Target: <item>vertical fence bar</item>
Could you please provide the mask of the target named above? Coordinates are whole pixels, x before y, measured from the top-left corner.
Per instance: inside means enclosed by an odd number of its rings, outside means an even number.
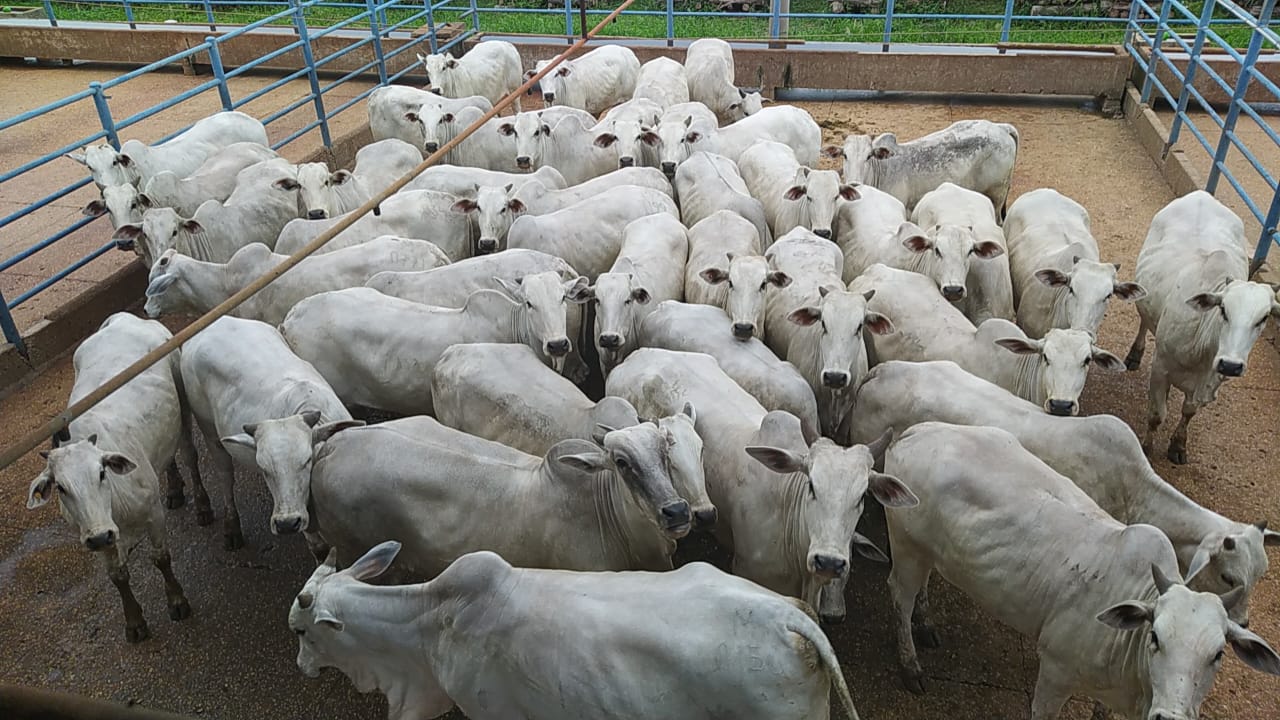
[[[572,44],[574,35],[573,28],[572,5],[572,0],[564,0],[565,26],[565,35],[567,40]]]
[[[1128,49],[1133,47],[1133,39],[1136,32],[1138,17],[1140,10],[1140,3],[1136,0],[1132,0],[1130,4],[1130,10],[1128,23],[1126,25],[1125,32],[1123,38],[1123,46]]]
[[[107,98],[100,82],[94,81],[89,83],[90,89],[94,92],[93,99],[102,127],[111,146],[119,150],[120,146],[116,127],[107,102]]]
[[[1203,48],[1206,35],[1205,31],[1210,25],[1216,5],[1218,0],[1205,0],[1204,10],[1200,19],[1188,64],[1183,80],[1177,107],[1168,138],[1162,153],[1162,157],[1167,158],[1170,149],[1177,143],[1180,131],[1183,125],[1198,67],[1202,61]]]
[[[207,22],[211,31],[216,31],[216,23],[212,6],[210,0],[202,0],[205,12]]]
[[[224,110],[233,110],[233,103],[229,91],[224,66],[222,62],[218,40],[209,35],[205,40],[209,45],[209,54],[212,73],[217,81],[219,96]]]
[[[578,4],[579,14],[580,32],[583,39],[587,38],[588,29],[587,24],[587,3],[583,0],[579,0],[579,6]]]
[[[294,13],[295,26],[300,39],[300,45],[305,63],[308,69],[308,77],[311,88],[311,92],[324,146],[328,148],[332,146],[326,114],[321,93],[308,31],[299,0],[290,0]]]
[[[57,21],[51,0],[43,0],[43,5],[46,15],[46,17],[49,22],[51,27],[58,27]]]
[[[675,20],[674,11],[674,0],[666,0],[666,35],[668,42],[668,47],[672,46],[675,35],[674,24]]]
[[[1014,12],[1014,0],[1006,0],[1000,39],[1001,44],[1009,42],[1012,21],[1012,17]],[[998,53],[1005,54],[1005,48],[1001,48]]]
[[[424,0],[428,26],[428,40],[429,50],[431,54],[435,54],[438,50],[438,43],[435,23],[434,20],[434,11],[432,6],[433,0]]]
[[[382,31],[377,12],[376,0],[366,0],[366,5],[369,16],[369,22],[371,34],[371,39],[377,64],[380,85],[386,85],[388,81],[384,51],[381,43]]]
[[[1274,193],[1271,205],[1263,225],[1261,236],[1250,266],[1250,276],[1256,273],[1266,259],[1270,248],[1276,237],[1277,226],[1280,222],[1280,187]]]
[[[477,0],[470,0],[470,8],[472,15],[472,28],[474,32],[478,33],[481,31],[480,20],[480,16],[477,5]]]
[[[1168,27],[1168,19],[1171,8],[1171,0],[1163,0],[1157,26],[1154,34],[1147,72],[1144,77],[1141,93],[1141,102],[1145,104],[1149,103],[1155,77],[1161,64],[1163,52],[1162,48],[1165,32]]]
[[[1214,157],[1214,163],[1209,172],[1205,189],[1211,194],[1215,192],[1223,164],[1231,146],[1234,132],[1248,88],[1252,80],[1252,74],[1263,43],[1264,37],[1258,29],[1269,26],[1277,0],[1265,0],[1259,12],[1247,52],[1239,69],[1239,75]]]
[[[135,19],[132,6],[129,0],[123,0],[123,6],[125,17],[130,29],[136,29]]]
[[[894,7],[895,3],[894,0],[886,0],[884,26],[882,45],[882,52],[888,52],[891,41]]]
[[[781,4],[782,0],[771,0],[770,35],[768,36],[772,39],[779,39],[781,32]]]
[[[0,292],[0,331],[2,331],[4,339],[15,347],[23,358],[29,360],[28,355],[28,351],[12,317],[10,310],[4,297],[2,292]]]

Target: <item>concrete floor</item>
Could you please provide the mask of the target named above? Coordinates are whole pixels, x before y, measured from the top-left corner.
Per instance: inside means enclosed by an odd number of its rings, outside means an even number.
[[[168,513],[174,565],[195,611],[183,624],[166,620],[159,577],[141,558],[133,561],[134,588],[152,627],[152,640],[137,646],[124,644],[118,596],[98,566],[51,507],[29,513],[24,508],[28,485],[44,464],[33,452],[0,474],[0,657],[0,682],[26,683],[229,720],[266,718],[384,718],[386,703],[378,696],[358,696],[347,679],[330,670],[318,681],[305,680],[294,664],[297,645],[284,620],[291,600],[310,573],[311,563],[301,538],[276,538],[267,531],[269,497],[259,477],[242,471],[236,486],[248,545],[234,554],[222,551],[219,526],[197,527],[190,506]],[[999,106],[959,103],[870,102],[866,103],[800,103],[820,120],[827,142],[838,142],[846,133],[894,130],[909,138],[963,118],[983,117],[1017,124],[1022,137],[1013,195],[1052,185],[1089,208],[1104,258],[1123,263],[1121,275],[1129,279],[1150,218],[1173,197],[1127,123],[1067,104]],[[863,717],[869,720],[982,720],[1026,717],[1037,664],[1032,644],[982,615],[969,601],[936,577],[931,595],[944,646],[921,654],[930,689],[924,697],[911,696],[899,686],[885,584],[887,568],[859,561],[849,591],[849,622],[829,631]],[[1158,472],[1196,500],[1238,520],[1280,519],[1280,359],[1273,325],[1255,348],[1247,376],[1225,386],[1217,403],[1204,410],[1191,427],[1191,465],[1173,468],[1161,455],[1153,462]],[[1280,717],[1280,680],[1250,671],[1229,657],[1201,716],[1209,720],[1273,720]],[[65,358],[0,405],[0,440],[15,437],[62,409],[74,378]],[[1144,420],[1147,365],[1133,373],[1092,375],[1083,399],[1086,413],[1114,413],[1138,429]],[[1254,597],[1252,629],[1280,647],[1280,581],[1274,573],[1263,579]],[[1111,309],[1100,334],[1100,345],[1123,356],[1137,324],[1131,304]],[[884,544],[883,513],[872,507],[862,531]],[[1070,720],[1088,718],[1090,703],[1077,699],[1063,715]],[[682,557],[701,557],[706,548],[693,547]],[[209,488],[218,509],[221,489]]]

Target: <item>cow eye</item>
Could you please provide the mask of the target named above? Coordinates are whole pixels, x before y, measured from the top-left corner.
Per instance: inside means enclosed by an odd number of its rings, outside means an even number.
[[[295,629],[295,634],[300,637],[305,635],[305,629]]]
[[[763,282],[762,282],[759,289],[763,291],[767,290],[768,284],[769,284],[767,280]]]
[[[1214,666],[1219,663],[1223,660],[1224,654],[1224,650],[1220,649],[1215,655],[1213,661]]]
[[[1159,650],[1160,646],[1159,639],[1154,629],[1150,634],[1150,643],[1152,647],[1153,652]]]
[[[106,477],[106,469],[101,467],[100,472],[100,481],[105,481]]]
[[[1254,327],[1260,328],[1261,327],[1265,324],[1267,317],[1265,314],[1255,325]]]
[[[1225,573],[1220,576],[1221,580],[1229,587],[1234,587],[1235,585],[1234,580]]]
[[[533,307],[531,301],[526,301],[525,304],[527,308],[532,309]]]
[[[810,482],[807,483],[807,487],[809,491],[810,496],[812,499],[816,499],[816,490],[811,480]]]
[[[615,463],[619,470],[626,470],[629,468],[629,464],[625,457],[619,456],[615,458]]]
[[[1071,295],[1075,295],[1074,290],[1069,284],[1067,287],[1067,293]]]
[[[1083,362],[1083,366],[1087,367],[1091,364],[1092,360],[1091,355],[1090,357],[1086,357]]]
[[[939,248],[935,246],[933,250],[934,250],[935,255],[940,258],[942,254]]]
[[[629,298],[624,301],[624,305],[629,305],[633,303],[633,299]]]
[[[727,283],[728,288],[731,289],[735,286],[734,285],[732,280],[728,280]]]
[[[860,335],[863,329],[863,324],[859,324],[855,330],[853,335]]]

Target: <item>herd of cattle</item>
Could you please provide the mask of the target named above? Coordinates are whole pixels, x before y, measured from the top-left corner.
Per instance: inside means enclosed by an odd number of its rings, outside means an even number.
[[[1268,317],[1280,315],[1274,289],[1248,280],[1243,223],[1202,191],[1174,200],[1154,218],[1131,283],[1100,257],[1085,208],[1050,188],[1025,193],[1005,208],[1020,136],[1011,125],[968,120],[916,140],[858,135],[827,149],[810,114],[736,89],[728,44],[700,39],[686,58],[640,64],[630,49],[606,45],[560,65],[540,82],[546,108],[492,119],[404,188],[258,294],[71,424],[29,489],[32,509],[54,499],[121,592],[129,642],[149,636],[126,569],[130,549],[147,537],[175,621],[191,614],[166,550],[164,510],[186,502],[176,454],[189,471],[200,525],[215,519],[201,474],[219,479],[226,550],[244,545],[233,487],[235,464],[262,473],[273,500],[272,533],[303,534],[320,563],[288,611],[305,674],[337,666],[362,690],[386,693],[392,718],[438,717],[456,704],[471,718],[826,718],[832,688],[846,714],[857,717],[836,657],[818,623],[843,620],[851,553],[888,561],[902,675],[911,692],[925,691],[915,642],[936,645],[925,589],[934,569],[994,617],[1034,640],[1041,660],[1030,716],[1053,719],[1071,694],[1090,695],[1127,719],[1193,720],[1229,647],[1253,669],[1280,675],[1280,657],[1248,627],[1249,600],[1280,534],[1202,508],[1161,479],[1147,460],[1173,384],[1186,395],[1168,457],[1186,463],[1188,422],[1226,378],[1240,376]],[[350,171],[277,158],[259,121],[235,111],[213,115],[166,144],[87,147],[81,156],[103,193],[85,212],[111,215],[117,242],[151,265],[146,314],[207,312],[443,146],[523,81],[513,46],[485,41],[464,57],[424,57],[432,88],[380,87],[367,102],[374,137]],[[75,352],[74,402],[171,336],[159,322],[117,313]],[[1155,337],[1145,438],[1112,416],[1078,416],[1088,369],[1137,369],[1149,331]],[[1137,301],[1142,323],[1126,361],[1094,344],[1109,300]],[[700,562],[672,571],[676,542],[698,528],[732,554],[732,576]],[[856,530],[868,494],[886,508],[890,556]],[[371,585],[394,562],[403,586]],[[366,425],[352,408],[404,417]],[[192,430],[202,434],[211,464],[199,468]],[[843,159],[842,171],[816,169],[819,155]]]

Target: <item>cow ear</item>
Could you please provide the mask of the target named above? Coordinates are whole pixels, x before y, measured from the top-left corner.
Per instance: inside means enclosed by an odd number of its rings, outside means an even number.
[[[864,317],[864,324],[866,328],[876,335],[885,335],[893,333],[895,329],[891,321],[885,316],[881,314],[873,312],[867,312]]]
[[[873,149],[871,156],[872,158],[882,160],[888,159],[892,154],[891,150],[886,147],[878,147]]]
[[[344,623],[327,610],[317,609],[314,613],[314,622],[318,625],[326,625],[336,632],[340,632],[344,630]]]
[[[509,211],[515,214],[519,214],[525,212],[526,208],[525,204],[518,198],[512,198],[508,200],[507,207]]]
[[[1126,370],[1124,362],[1117,356],[1096,346],[1092,348],[1091,357],[1094,364],[1105,370],[1116,372],[1121,372]]]
[[[719,284],[728,281],[729,277],[728,272],[719,268],[712,267],[703,270],[699,273],[699,277],[710,284]]]
[[[416,123],[420,121],[420,117],[418,113],[413,111],[409,111],[403,114],[406,121],[413,123]]]
[[[416,53],[416,57],[419,62],[425,66],[426,64],[426,57],[420,53]]]
[[[805,196],[806,192],[806,187],[797,185],[787,189],[783,195],[786,200],[795,201],[799,200]]]
[[[1147,293],[1144,287],[1135,282],[1116,283],[1113,287],[1113,294],[1122,300],[1127,301],[1136,301],[1146,297]]]
[[[452,205],[450,209],[453,212],[463,214],[467,214],[475,211],[479,209],[478,203],[474,200],[470,198],[461,198]]]
[[[233,445],[242,447],[252,451],[256,451],[256,442],[253,436],[247,433],[242,433],[223,437],[219,441],[225,445]]]
[[[388,540],[372,548],[356,561],[345,571],[358,581],[365,581],[377,577],[385,572],[394,560],[401,548],[401,543],[393,540]]]
[[[504,136],[511,136],[515,134],[514,124],[508,122],[500,124],[497,129],[499,133]]]
[[[866,445],[866,447],[873,459],[873,464],[880,464],[887,449],[893,438],[894,432],[893,428],[889,426],[877,439]]]
[[[99,436],[95,433],[89,435],[86,439],[87,442],[96,447],[98,437]]]
[[[658,135],[650,129],[645,129],[640,136],[640,140],[646,145],[651,147],[660,144],[660,139]]]
[[[1023,338],[1010,337],[996,340],[995,344],[1008,350],[1016,354],[1029,355],[1041,353],[1041,346],[1040,341],[1034,341]]]
[[[822,150],[822,156],[829,158],[845,158],[845,153],[842,147],[831,145],[827,145]]]
[[[150,209],[156,206],[155,204],[149,196],[145,193],[139,193],[137,196],[137,201],[139,205],[145,209]]]
[[[695,408],[693,404],[689,402],[685,402],[681,412],[691,420],[696,423],[696,418],[697,416]]]
[[[312,430],[312,445],[323,443],[337,433],[347,429],[364,426],[366,423],[360,420],[341,420],[316,426]]]
[[[167,291],[178,279],[177,275],[170,273],[164,273],[151,280],[146,289],[144,295],[149,298],[161,295]]]
[[[1187,305],[1199,311],[1207,311],[1212,309],[1221,305],[1222,301],[1222,295],[1218,293],[1211,293],[1207,292],[1197,294],[1193,296],[1186,301]]]
[[[565,282],[565,298],[572,303],[577,304],[583,304],[595,299],[595,294],[594,289],[590,284],[589,277],[581,276]]]
[[[685,135],[685,141],[690,144],[698,142],[701,139],[702,135],[699,131],[691,131]]]
[[[71,437],[68,428],[64,427],[51,437],[51,444],[53,448],[57,448],[64,444],[71,443]],[[1265,531],[1266,529],[1264,520],[1259,529]]]
[[[611,133],[603,133],[595,138],[593,145],[600,148],[606,148],[610,147],[618,140],[617,136]]]
[[[118,249],[128,251],[133,249],[137,240],[143,237],[143,233],[140,225],[136,224],[126,224],[116,229],[112,237],[115,242]]]
[[[916,253],[921,253],[932,249],[934,244],[921,228],[914,223],[904,222],[899,225],[897,232],[897,238],[902,245],[909,250]]]
[[[349,181],[354,176],[351,172],[345,169],[341,169],[330,174],[329,178],[329,182],[334,185],[342,185]]]
[[[1154,618],[1154,609],[1151,604],[1133,601],[1120,603],[1109,608],[1097,616],[1098,620],[1114,629],[1129,631],[1141,629]]]
[[[872,472],[869,477],[868,484],[868,490],[876,500],[886,507],[894,507],[905,508],[914,507],[919,504],[919,499],[904,483],[894,476],[882,473]]]
[[[852,538],[852,550],[863,557],[876,562],[885,563],[889,563],[890,559],[875,543],[868,538],[855,531]]]
[[[102,456],[101,460],[103,467],[109,470],[114,474],[119,475],[124,475],[134,471],[138,465],[122,454],[116,453],[107,453]]]
[[[1068,287],[1070,284],[1070,276],[1058,270],[1045,268],[1037,271],[1033,274],[1037,280],[1044,285],[1050,287]]]
[[[1202,570],[1207,567],[1212,559],[1213,554],[1210,547],[1210,543],[1206,539],[1197,549],[1188,565],[1186,576],[1188,583]]]
[[[133,163],[132,158],[127,154],[121,153],[117,156],[116,163],[123,167],[130,167]]]
[[[606,454],[602,452],[588,452],[561,456],[557,461],[571,468],[590,473],[600,472],[610,468],[611,464]]]
[[[504,277],[494,276],[492,278],[499,287],[512,299],[518,298],[522,296],[521,287],[521,279],[510,280]]]
[[[569,66],[562,66],[556,70],[555,76],[559,77],[563,77],[567,76],[571,74],[571,70]]]
[[[853,185],[844,184],[839,187],[839,193],[840,197],[847,201],[854,201],[860,199],[861,195]]]
[[[998,242],[987,240],[975,244],[973,248],[973,253],[978,257],[982,259],[991,259],[1004,254],[1004,248]]]
[[[1280,656],[1262,638],[1233,622],[1228,623],[1227,638],[1237,656],[1247,665],[1256,670],[1273,675],[1280,675]]]
[[[280,190],[287,191],[299,190],[300,186],[296,179],[290,178],[282,178],[277,180],[273,183],[273,187]]]
[[[84,153],[80,152],[72,152],[64,154],[65,157],[83,165],[87,165],[87,159]]]
[[[316,410],[307,410],[300,413],[300,415],[304,423],[309,427],[314,428],[320,421],[322,416],[320,411]],[[252,432],[246,426],[246,432]]]
[[[457,67],[457,61],[451,58],[445,63],[445,67],[452,69]]]
[[[821,320],[822,316],[820,308],[810,306],[798,308],[790,313],[787,317],[788,321],[801,326],[810,326]]]
[[[195,234],[203,232],[204,230],[203,226],[195,219],[187,219],[180,224],[180,228],[188,234]]]
[[[1266,522],[1260,523],[1259,528],[1263,535],[1264,546],[1280,546],[1280,533],[1266,529]]]
[[[44,505],[51,499],[55,484],[54,478],[47,469],[40,473],[30,485],[27,506],[28,509],[33,509]]]
[[[780,448],[764,446],[748,446],[743,449],[747,454],[768,469],[778,474],[804,473],[807,469],[805,456]]]
[[[650,293],[643,287],[633,288],[631,295],[631,299],[638,303],[645,304],[649,303],[651,299]]]
[[[766,278],[769,283],[779,288],[787,288],[792,282],[792,278],[785,272],[779,270],[775,270],[768,273]]]
[[[89,202],[82,210],[82,214],[89,217],[98,217],[109,212],[103,200],[99,199]]]

